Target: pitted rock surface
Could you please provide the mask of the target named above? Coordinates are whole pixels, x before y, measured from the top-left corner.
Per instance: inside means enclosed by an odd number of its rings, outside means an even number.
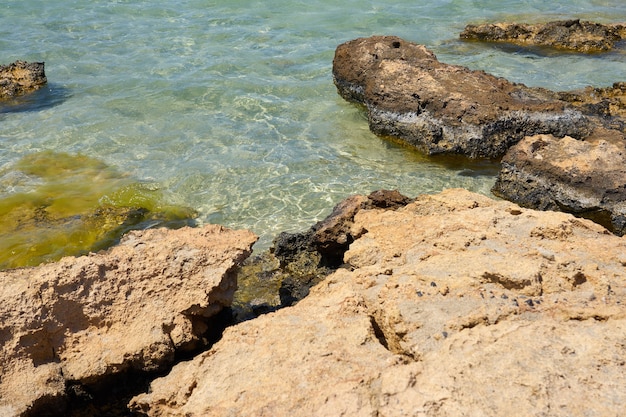
[[[567,135],[581,139],[590,133],[589,121],[581,111],[565,101],[560,100],[557,94],[544,89],[526,87],[486,73],[439,62],[433,53],[424,47],[393,36],[376,36],[352,40],[337,47],[333,63],[333,77],[339,93],[345,99],[363,104],[367,107],[370,129],[375,133],[398,138],[428,154],[448,153],[465,155],[473,158],[502,156],[508,148],[526,136],[538,134],[552,134],[559,137]]]
[[[150,416],[280,416],[297,415],[394,416],[523,415],[527,416],[620,415],[625,402],[626,308],[623,301],[626,294],[626,242],[592,222],[557,212],[539,212],[461,190],[448,190],[438,195],[424,196],[398,210],[365,209],[355,214],[353,230],[357,237],[343,259],[348,264],[311,289],[310,295],[297,304],[227,329],[221,340],[205,353],[188,362],[177,365],[168,376],[153,381],[150,392],[134,397],[130,406]]]
[[[614,48],[616,43],[626,38],[626,24],[602,24],[577,19],[573,20],[566,20],[535,24],[511,23],[503,23],[472,25],[468,25],[460,35],[461,39],[484,41],[513,43],[526,46],[541,46],[585,53],[605,52]]]
[[[67,383],[94,384],[100,379],[131,369],[146,371],[158,370],[171,363],[176,351],[188,349],[202,343],[203,335],[211,324],[210,318],[231,303],[236,284],[234,269],[250,252],[256,237],[249,231],[232,231],[216,225],[209,225],[202,228],[158,229],[128,233],[120,244],[105,252],[77,258],[64,258],[59,262],[35,267],[0,272],[2,287],[0,294],[0,416],[32,415],[63,415]]]
[[[17,61],[8,65],[0,65],[0,99],[6,99],[16,97],[41,88],[47,81],[45,74],[43,62],[38,62],[30,63],[23,61]]]
[[[615,131],[610,131],[598,136],[595,140],[578,141],[569,137],[559,138],[549,135],[540,135],[526,138],[510,149],[502,161],[502,168],[493,189],[495,194],[526,207],[544,210],[560,210],[589,218],[603,225],[616,234],[623,235],[626,231],[626,141],[623,135]]]

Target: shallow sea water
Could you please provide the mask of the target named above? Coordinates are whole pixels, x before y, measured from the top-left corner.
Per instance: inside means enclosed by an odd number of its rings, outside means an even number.
[[[0,107],[0,169],[6,175],[23,155],[50,150],[92,156],[142,181],[158,184],[171,203],[191,207],[199,212],[199,221],[251,229],[262,237],[256,247],[265,249],[278,232],[302,230],[329,213],[333,205],[348,195],[382,189],[397,189],[410,197],[458,186],[489,195],[494,179],[494,167],[484,163],[465,165],[434,160],[370,133],[363,110],[339,98],[331,78],[332,59],[336,45],[357,37],[389,33],[430,47],[441,61],[487,71],[524,84],[564,91],[589,85],[604,86],[626,79],[626,48],[603,55],[552,54],[458,41],[458,35],[466,24],[502,20],[533,22],[577,18],[606,22],[626,21],[626,3],[622,0],[517,1],[473,0],[422,1],[249,1],[66,1],[4,0],[0,6],[0,63],[7,64],[16,60],[45,61],[48,86],[31,97]],[[0,199],[16,191],[0,178]]]

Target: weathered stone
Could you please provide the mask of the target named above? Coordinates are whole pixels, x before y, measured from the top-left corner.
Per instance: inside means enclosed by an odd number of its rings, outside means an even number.
[[[312,289],[309,296],[295,305],[227,329],[219,343],[191,361],[176,365],[168,376],[153,381],[149,392],[133,398],[131,407],[150,416],[212,416],[239,415],[272,416],[305,415],[395,416],[522,415],[528,416],[619,415],[625,402],[626,306],[623,302],[626,291],[626,242],[593,223],[559,212],[538,212],[461,190],[450,190],[436,196],[423,196],[397,211],[359,210],[354,217],[354,229],[361,233],[344,256],[350,268],[342,268]]]
[[[15,97],[41,88],[47,81],[45,74],[43,62],[36,62],[30,63],[19,60],[8,65],[0,65],[0,99],[5,99]]]
[[[343,254],[354,239],[351,230],[354,216],[360,209],[376,207],[387,209],[396,209],[405,205],[413,200],[403,195],[396,190],[379,190],[372,193],[368,196],[355,195],[342,200],[325,219],[317,223],[308,230],[301,233],[281,233],[274,242],[272,250],[275,256],[279,258],[282,263],[287,263],[300,256],[302,252],[310,251],[318,253],[323,264],[333,267],[339,266],[342,262]]]
[[[558,93],[560,99],[569,103],[578,108],[585,114],[593,116],[597,116],[595,120],[608,129],[614,129],[626,134],[626,83],[622,82],[616,82],[610,87],[599,88],[595,87],[589,87],[579,90]]]
[[[543,210],[560,210],[589,218],[603,225],[620,236],[626,232],[626,141],[623,135],[615,131],[605,131],[596,138],[580,141],[567,137],[560,139],[550,135],[540,135],[526,138],[510,149],[502,161],[502,168],[493,189],[495,194],[523,206]]]
[[[37,267],[0,272],[1,289],[0,294],[0,416],[32,415],[62,415],[67,383],[91,385],[106,377],[130,370],[152,371],[161,369],[172,362],[175,353],[202,345],[204,336],[210,329],[212,316],[231,303],[236,286],[235,268],[250,252],[256,237],[249,231],[232,231],[219,226],[209,225],[199,229],[185,228],[175,230],[157,229],[128,233],[120,244],[107,251],[78,258],[63,258],[60,262]]]
[[[396,137],[428,154],[448,153],[465,155],[473,158],[502,156],[507,149],[525,136],[539,134],[552,134],[559,137],[567,135],[581,139],[590,133],[589,122],[579,109],[560,99],[557,94],[544,89],[526,87],[486,73],[439,62],[433,53],[424,47],[393,36],[376,36],[347,42],[337,47],[333,64],[333,75],[339,94],[346,99],[364,104],[367,108],[370,128],[374,133]]]
[[[283,232],[276,238],[272,249],[273,255],[280,260],[281,272],[274,276],[282,282],[279,289],[280,306],[287,306],[292,305],[308,295],[310,288],[321,281],[331,272],[342,264],[345,251],[358,235],[352,229],[354,216],[360,210],[374,207],[392,210],[402,207],[413,201],[396,190],[378,190],[367,196],[357,195],[346,198],[334,207],[332,213],[305,232],[297,233],[291,233]]]
[[[536,24],[504,23],[473,25],[468,25],[460,35],[460,39],[496,42],[506,42],[529,46],[541,46],[586,53],[605,52],[614,48],[615,44],[626,37],[626,24],[602,24],[577,20],[567,20]]]

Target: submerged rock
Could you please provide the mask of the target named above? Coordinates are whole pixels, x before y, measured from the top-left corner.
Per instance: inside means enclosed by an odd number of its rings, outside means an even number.
[[[626,233],[626,141],[623,135],[615,131],[610,131],[600,135],[594,140],[579,141],[569,137],[559,138],[549,135],[541,135],[526,138],[510,149],[502,161],[502,168],[493,189],[494,194],[526,207],[544,210],[561,210],[594,220],[620,236]]]
[[[516,414],[528,416],[619,415],[626,400],[624,364],[626,353],[626,304],[625,241],[591,222],[564,213],[535,211],[461,190],[449,190],[435,196],[423,196],[398,210],[362,209],[354,216],[352,229],[357,236],[344,256],[345,266],[311,289],[311,294],[296,305],[229,328],[209,351],[174,367],[170,374],[153,382],[149,391],[132,399],[130,407],[149,416],[306,415],[394,416],[425,415],[449,416],[466,415],[498,416]]]
[[[173,363],[175,353],[202,346],[207,333],[211,331],[212,317],[231,303],[236,286],[235,268],[250,252],[256,237],[249,231],[232,231],[216,225],[209,225],[202,228],[158,229],[130,232],[121,243],[108,251],[77,258],[64,258],[58,262],[41,266],[0,272],[0,376],[0,416],[28,416],[63,415],[69,391],[88,391],[117,375],[133,370],[146,372],[161,370]]]
[[[460,35],[461,39],[484,41],[513,43],[528,46],[542,46],[585,53],[605,52],[614,48],[616,43],[626,38],[626,24],[602,24],[577,20],[566,20],[537,24],[503,23],[472,25],[468,25]]]
[[[131,230],[165,226],[175,228],[194,224],[195,211],[185,207],[179,207],[168,204],[157,184],[143,183],[132,178],[96,159],[85,156],[46,151],[26,155],[15,163],[0,169],[0,269],[39,265],[43,262],[57,261],[64,256],[76,256],[108,248],[118,241],[123,234]]]
[[[374,133],[396,137],[428,154],[460,154],[473,158],[492,158],[502,156],[508,148],[526,136],[538,134],[552,134],[559,137],[568,136],[584,139],[590,132],[588,119],[579,109],[560,99],[557,94],[544,89],[526,87],[486,73],[439,62],[433,53],[424,47],[393,36],[375,36],[349,41],[337,47],[333,63],[333,77],[339,93],[345,99],[364,104],[367,108],[370,128]]]
[[[45,74],[43,62],[38,62],[30,63],[19,60],[8,65],[0,65],[0,99],[6,99],[11,98],[31,92],[39,89],[48,82]]]

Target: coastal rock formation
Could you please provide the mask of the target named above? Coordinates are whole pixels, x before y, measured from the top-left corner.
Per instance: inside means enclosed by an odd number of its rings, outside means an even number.
[[[298,304],[231,327],[209,351],[174,367],[170,374],[153,382],[149,392],[135,397],[129,406],[150,416],[213,416],[236,415],[275,416],[300,415],[392,416],[523,415],[527,416],[620,415],[626,400],[625,344],[626,334],[626,256],[626,242],[590,221],[557,212],[538,212],[461,190],[449,190],[435,196],[424,196],[397,210],[366,209],[356,212],[351,234],[356,237],[343,259],[348,264],[311,289],[311,293]]]
[[[620,236],[626,232],[626,141],[623,135],[616,131],[604,131],[596,140],[579,141],[569,137],[559,138],[549,135],[542,135],[527,137],[510,149],[502,161],[502,168],[493,189],[495,194],[523,206],[543,210],[560,210],[592,219]]]
[[[460,35],[460,39],[496,42],[505,42],[528,46],[543,46],[585,53],[605,52],[614,48],[616,43],[626,38],[626,24],[601,24],[577,19],[550,22],[539,24],[502,23],[474,25],[468,25]]]
[[[19,60],[8,65],[0,65],[0,99],[6,99],[22,95],[40,88],[48,81],[45,75],[44,62],[36,62],[30,63]]]
[[[367,196],[361,195],[356,195],[346,198],[334,207],[332,213],[303,233],[291,233],[283,232],[275,240],[272,250],[275,257],[279,259],[283,269],[290,273],[282,280],[279,293],[282,307],[291,305],[308,295],[309,288],[321,281],[329,273],[343,263],[343,256],[355,238],[352,234],[353,219],[356,213],[363,209],[379,208],[387,210],[394,210],[413,201],[396,190],[378,190]]]
[[[348,100],[363,104],[367,107],[370,129],[377,134],[396,137],[428,154],[450,153],[466,155],[473,158],[502,156],[508,148],[526,136],[538,134],[552,134],[559,137],[568,136],[583,138],[589,134],[589,121],[580,111],[568,103],[559,99],[557,94],[544,89],[526,87],[486,73],[439,62],[433,53],[424,47],[393,36],[376,36],[352,40],[337,47],[333,63],[333,75],[339,94]]]
[[[106,377],[130,370],[153,371],[171,363],[176,353],[202,344],[204,335],[210,330],[211,317],[230,304],[236,287],[234,269],[250,252],[256,237],[249,231],[231,231],[215,224],[198,229],[186,228],[175,230],[157,229],[132,232],[125,236],[120,244],[105,252],[77,258],[66,257],[59,262],[38,267],[4,271],[0,272],[2,287],[0,296],[0,416],[62,415],[66,400],[66,387],[80,385],[89,386]]]
[[[617,82],[609,87],[589,87],[579,90],[557,93],[560,99],[567,102],[580,109],[583,113],[591,116],[595,116],[595,121],[606,128],[613,129],[626,133],[626,82]]]

